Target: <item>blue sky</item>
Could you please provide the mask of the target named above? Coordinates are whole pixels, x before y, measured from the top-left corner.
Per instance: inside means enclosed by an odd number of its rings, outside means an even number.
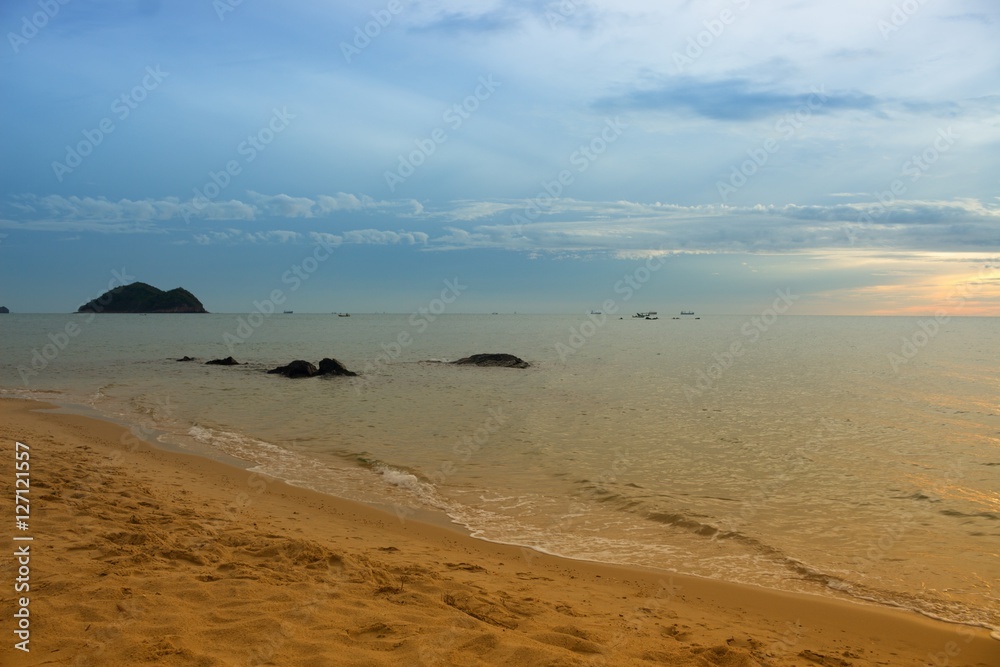
[[[467,287],[454,311],[581,312],[622,296],[613,287],[654,258],[663,265],[621,305],[626,310],[698,308],[703,313],[753,313],[773,301],[775,288],[792,289],[800,314],[1000,314],[1000,7],[994,0],[621,2],[545,1],[312,2],[11,0],[0,7],[0,85],[4,91],[0,191],[0,303],[18,312],[67,312],[104,291],[115,272],[167,289],[184,285],[215,312],[243,312],[278,288],[296,311],[416,311],[456,277]],[[319,243],[330,253],[294,290],[284,276],[314,254]]]

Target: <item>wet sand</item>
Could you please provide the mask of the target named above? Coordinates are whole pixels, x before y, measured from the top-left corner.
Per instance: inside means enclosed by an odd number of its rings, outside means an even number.
[[[0,559],[3,665],[658,665],[962,665],[994,667],[1000,663],[1000,643],[983,631],[944,624],[911,613],[646,570],[575,561],[473,539],[456,530],[308,491],[204,458],[154,448],[117,425],[78,416],[37,411],[45,404],[7,399],[0,401],[0,434],[7,463],[0,470],[9,545],[22,546],[11,538],[30,535],[30,591],[16,595],[30,597],[30,653],[14,649],[16,557]],[[31,513],[28,532],[14,527],[14,441],[30,446]]]

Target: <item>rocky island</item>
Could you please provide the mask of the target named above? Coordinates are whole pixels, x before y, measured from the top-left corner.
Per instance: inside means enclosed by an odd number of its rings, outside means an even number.
[[[6,314],[10,313],[9,309],[8,308],[4,306],[0,306],[0,314]]]
[[[136,282],[109,290],[100,297],[80,306],[77,312],[110,313],[207,313],[201,302],[187,290],[179,287],[168,291],[164,291],[142,282]]]

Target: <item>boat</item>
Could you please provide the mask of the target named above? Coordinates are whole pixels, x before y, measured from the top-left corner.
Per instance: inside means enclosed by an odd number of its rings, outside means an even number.
[[[350,314],[348,313],[338,313],[338,317],[350,317]]]
[[[657,319],[657,311],[650,311],[646,312],[638,312],[632,316],[635,319]]]
[[[684,316],[686,315],[691,316],[695,315],[695,312],[693,311],[681,311],[680,315]]]
[[[595,315],[599,315],[603,314],[602,311],[598,310],[590,310],[590,313],[588,314]]]
[[[651,313],[650,315],[645,317],[646,320],[656,320],[660,319],[654,314],[656,313]]]
[[[282,314],[293,314],[293,311],[291,310],[287,310],[282,312],[284,313]]]

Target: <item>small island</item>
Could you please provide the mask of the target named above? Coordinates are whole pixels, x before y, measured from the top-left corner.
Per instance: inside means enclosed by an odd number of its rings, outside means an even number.
[[[108,313],[207,313],[201,302],[187,290],[179,287],[168,291],[164,291],[142,282],[136,282],[109,290],[100,297],[80,306],[77,312]]]
[[[4,306],[0,306],[0,314],[9,314],[10,310],[6,307]]]

